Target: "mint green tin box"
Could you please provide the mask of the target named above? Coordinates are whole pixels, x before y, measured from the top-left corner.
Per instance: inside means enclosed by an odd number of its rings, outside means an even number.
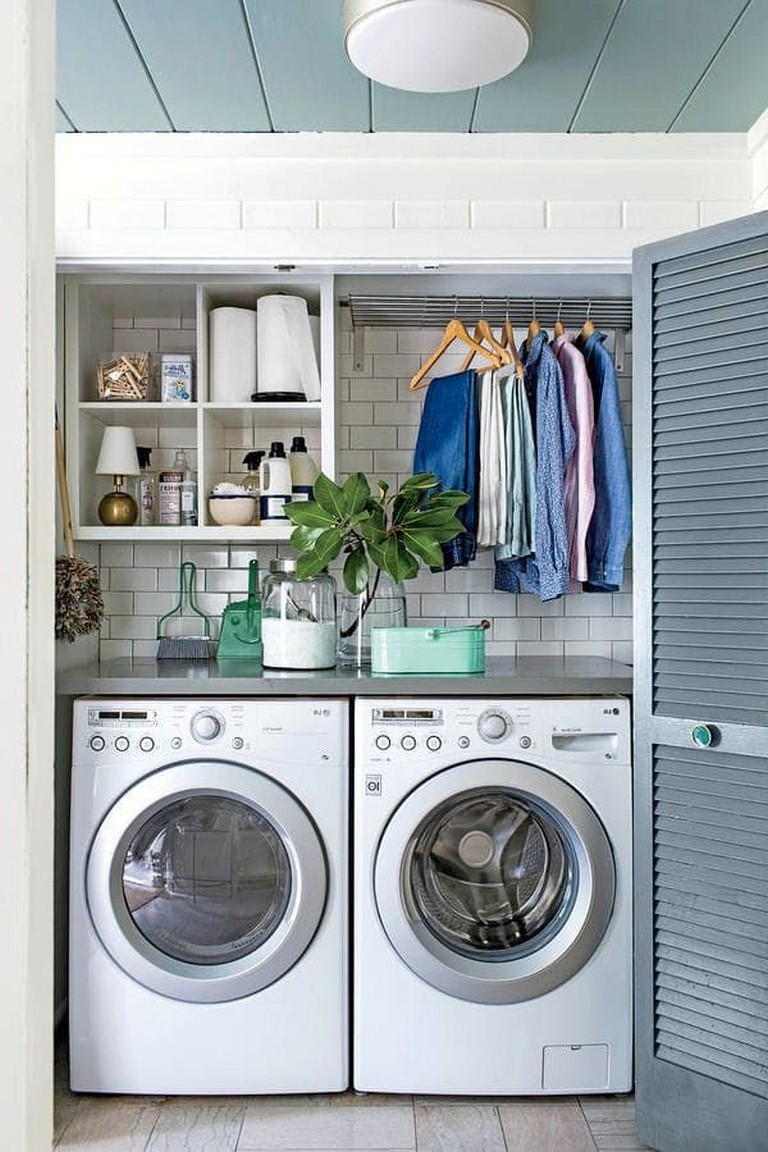
[[[377,628],[371,629],[371,669],[373,673],[396,674],[482,674],[485,670],[485,622],[481,626],[424,628],[412,627]]]

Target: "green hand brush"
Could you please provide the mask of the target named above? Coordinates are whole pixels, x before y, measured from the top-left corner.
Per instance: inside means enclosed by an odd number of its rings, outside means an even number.
[[[179,581],[179,600],[175,607],[159,619],[157,630],[158,647],[156,659],[167,660],[207,661],[214,656],[214,646],[211,638],[209,618],[198,607],[195,601],[196,566],[190,560],[180,564]],[[186,606],[191,613],[204,620],[203,635],[183,635],[169,636],[163,634],[163,625],[173,616],[182,617]]]

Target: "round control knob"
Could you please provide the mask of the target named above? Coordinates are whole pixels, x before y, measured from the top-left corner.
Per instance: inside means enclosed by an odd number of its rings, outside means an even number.
[[[519,743],[521,748],[525,749],[529,749],[532,744],[532,739],[528,736],[521,736]]]
[[[130,745],[130,742],[128,738],[124,736],[118,736],[115,740],[115,749],[120,752],[124,752],[128,750]]]
[[[712,725],[706,724],[698,724],[692,729],[691,736],[693,742],[697,747],[704,748],[712,747],[718,743],[720,736],[719,730]]]
[[[235,737],[232,741],[232,745],[233,749],[237,750],[241,750],[244,746],[244,740],[240,737]]]
[[[465,736],[461,736],[458,740],[458,744],[460,748],[465,749],[470,746],[470,741],[469,737]]]
[[[103,737],[99,735],[95,735],[90,738],[89,745],[93,751],[99,752],[103,750],[106,743]]]
[[[145,736],[140,739],[139,745],[140,749],[145,752],[149,752],[153,750],[156,744],[151,736]]]
[[[417,742],[415,737],[411,735],[404,735],[401,740],[401,746],[404,750],[409,751],[415,749]]]
[[[201,743],[209,743],[215,740],[223,731],[223,721],[215,712],[203,711],[193,716],[191,724],[191,731],[194,738]]]
[[[442,746],[442,741],[440,737],[436,735],[432,735],[427,738],[426,744],[429,751],[438,751]]]
[[[477,726],[479,734],[484,741],[492,743],[501,741],[508,735],[512,725],[509,717],[501,711],[487,711],[480,716]]]
[[[384,734],[382,734],[376,737],[375,744],[378,750],[385,751],[391,747],[391,741],[390,737]]]

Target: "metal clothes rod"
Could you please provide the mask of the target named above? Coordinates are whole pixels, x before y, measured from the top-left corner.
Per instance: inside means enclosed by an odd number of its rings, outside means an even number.
[[[359,295],[351,293],[339,303],[349,306],[353,327],[442,327],[456,316],[469,326],[482,317],[492,325],[499,325],[508,319],[518,326],[527,326],[534,316],[544,326],[551,326],[559,319],[566,328],[580,328],[588,316],[598,328],[614,328],[628,330],[632,329],[632,306],[630,298],[552,297],[481,295]]]

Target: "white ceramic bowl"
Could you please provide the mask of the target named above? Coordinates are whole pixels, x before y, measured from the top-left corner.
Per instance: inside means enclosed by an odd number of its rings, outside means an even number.
[[[245,526],[254,523],[256,511],[256,498],[250,495],[230,494],[214,494],[208,497],[209,514],[214,523],[221,526]]]

